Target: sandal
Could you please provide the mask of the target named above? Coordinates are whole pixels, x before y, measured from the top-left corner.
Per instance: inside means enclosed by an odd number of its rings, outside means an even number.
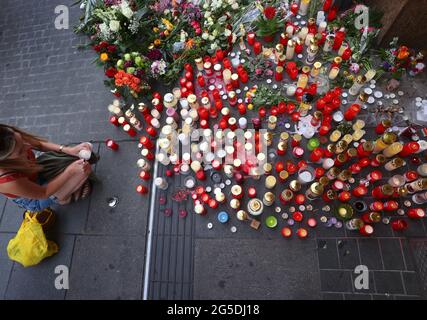
[[[88,179],[83,185],[81,189],[81,199],[86,199],[91,193],[92,189],[92,185],[90,181]]]

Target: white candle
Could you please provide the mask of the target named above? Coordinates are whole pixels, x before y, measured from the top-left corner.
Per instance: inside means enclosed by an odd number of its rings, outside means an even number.
[[[327,26],[327,22],[326,21],[322,21],[319,25],[318,32],[321,33],[325,31]]]
[[[310,45],[311,41],[314,37],[314,34],[311,34],[311,33],[307,35],[305,39],[305,45],[308,46]]]
[[[288,60],[292,60],[293,56],[294,56],[295,44],[293,40],[289,40],[287,45],[286,54],[286,59]]]
[[[298,13],[302,16],[308,15],[307,14],[309,5],[310,1],[311,0],[302,0],[300,4],[299,11]]]
[[[289,96],[294,96],[294,95],[296,91],[296,86],[292,85],[290,85],[287,87],[286,94]]]
[[[292,37],[294,30],[293,26],[291,25],[290,25],[286,27],[286,33],[288,37],[288,38]]]
[[[299,38],[303,41],[305,41],[306,38],[308,33],[308,29],[307,27],[303,27],[300,31],[298,35]]]
[[[324,11],[318,11],[316,21],[316,23],[319,27],[321,23],[325,22],[325,15]],[[321,32],[320,29],[319,32]]]

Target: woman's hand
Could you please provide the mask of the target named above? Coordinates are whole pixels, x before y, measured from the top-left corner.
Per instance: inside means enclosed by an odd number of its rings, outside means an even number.
[[[92,151],[92,147],[90,143],[85,142],[75,146],[71,147],[66,147],[62,150],[66,153],[73,156],[79,157],[79,152],[82,150]]]
[[[82,159],[75,161],[69,165],[66,169],[67,172],[71,174],[70,175],[89,174],[91,171],[91,165],[87,162]]]

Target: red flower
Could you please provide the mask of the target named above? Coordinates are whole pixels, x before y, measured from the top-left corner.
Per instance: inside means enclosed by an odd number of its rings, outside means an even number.
[[[93,48],[96,52],[100,52],[101,50],[101,49],[100,45],[97,45],[93,46]]]
[[[108,47],[109,44],[105,41],[103,41],[99,43],[100,47],[104,49]]]
[[[270,6],[269,6],[264,9],[264,14],[266,18],[270,20],[274,18],[276,14],[276,9],[274,7]]]
[[[111,53],[114,53],[116,50],[116,46],[114,45],[110,45],[107,47],[107,51]]]
[[[105,71],[105,75],[110,78],[113,78],[117,72],[117,70],[115,68],[111,67],[109,68]]]

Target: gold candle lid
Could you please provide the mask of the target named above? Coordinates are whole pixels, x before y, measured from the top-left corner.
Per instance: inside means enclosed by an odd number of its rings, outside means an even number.
[[[230,202],[230,207],[234,209],[238,209],[240,206],[240,201],[237,199],[231,199]]]
[[[268,122],[271,123],[276,123],[277,121],[277,117],[273,115],[270,115],[268,119]]]
[[[384,155],[380,154],[377,154],[375,158],[377,162],[381,164],[385,162],[386,158]]]
[[[397,191],[400,196],[403,197],[407,196],[409,192],[408,191],[407,187],[406,186],[402,186],[402,187],[397,188]]]
[[[342,58],[338,56],[336,57],[335,57],[333,61],[335,62],[333,63],[340,65],[342,62]]]
[[[283,171],[280,171],[279,175],[280,179],[284,180],[288,178],[289,177],[289,173],[285,170],[281,170]]]
[[[277,149],[281,151],[284,151],[286,148],[286,143],[282,141],[281,140],[278,144]]]
[[[266,163],[263,165],[263,169],[265,173],[270,173],[272,171],[272,167],[271,163]]]
[[[277,50],[275,51],[282,52],[284,50],[284,46],[281,44],[277,44],[275,48]]]
[[[281,66],[277,66],[276,68],[276,72],[278,73],[282,73],[284,70],[285,69]]]
[[[271,132],[265,132],[263,136],[265,141],[271,141],[273,137],[273,136]]]
[[[324,186],[328,185],[329,183],[329,179],[325,176],[323,176],[319,178],[319,183]]]
[[[343,136],[342,139],[344,141],[348,143],[346,144],[350,144],[353,140],[353,138],[352,134],[347,134]]]
[[[293,140],[297,141],[301,141],[302,139],[302,135],[298,134],[295,134],[292,136]]]
[[[322,63],[320,62],[315,62],[313,66],[315,70],[316,69],[320,69],[322,67]]]
[[[386,184],[381,187],[381,189],[383,194],[389,196],[393,194],[394,193],[394,189],[391,185],[387,184]]]
[[[247,220],[248,218],[248,214],[243,210],[239,210],[236,215],[238,220],[243,221]]]
[[[323,193],[324,189],[323,185],[318,182],[313,182],[310,187],[310,191],[314,194],[319,196]]]
[[[295,42],[291,39],[289,40],[288,41],[287,46],[290,47],[294,47],[295,46]]]
[[[374,143],[371,141],[368,141],[364,142],[362,146],[365,151],[370,152],[374,150]]]
[[[296,180],[292,180],[289,185],[289,187],[292,191],[296,192],[300,190],[301,188],[301,184]]]
[[[290,189],[286,189],[282,191],[281,196],[284,200],[288,201],[292,199],[293,197],[293,193]]]
[[[276,179],[273,175],[269,175],[271,176],[266,177],[265,184],[266,188],[270,189],[275,187],[276,183]]]
[[[302,69],[302,73],[306,74],[310,72],[311,68],[308,66],[304,66]]]
[[[342,153],[341,153],[337,155],[337,160],[342,163],[343,161],[344,163],[347,159],[346,156]]]
[[[404,165],[404,160],[401,158],[397,157],[390,161],[394,166],[399,167]]]
[[[281,132],[280,136],[280,140],[281,140],[285,141],[289,139],[289,133],[287,132]]]
[[[274,194],[271,192],[266,192],[264,195],[264,200],[269,203],[273,202],[275,198]]]
[[[331,200],[334,200],[336,198],[336,194],[335,190],[331,189],[329,189],[326,193],[326,197]]]
[[[383,142],[387,144],[391,144],[395,142],[397,139],[397,135],[395,133],[389,132],[387,132],[383,134],[382,138]]]
[[[349,148],[347,151],[348,156],[353,158],[354,157],[358,156],[357,155],[357,149],[355,148]]]
[[[336,149],[336,146],[334,144],[330,144],[327,146],[327,150],[331,153],[335,153]]]
[[[262,203],[259,199],[255,198],[253,199],[251,199],[248,203],[248,208],[252,211],[256,212],[262,209]]]

